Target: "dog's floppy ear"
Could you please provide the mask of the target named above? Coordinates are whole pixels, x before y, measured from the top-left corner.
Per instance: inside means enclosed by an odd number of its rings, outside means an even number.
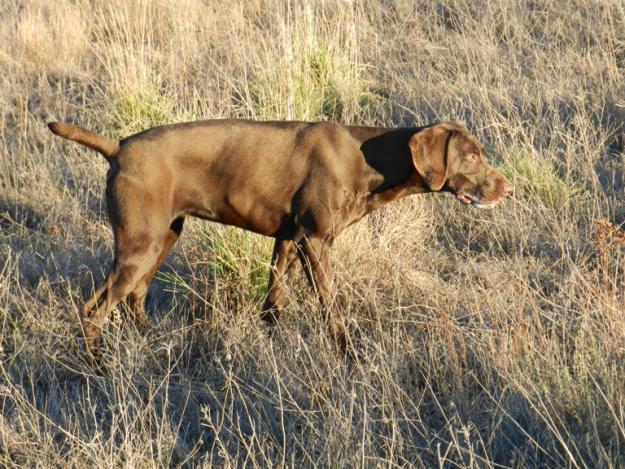
[[[452,131],[446,124],[438,124],[422,130],[414,134],[409,141],[409,146],[415,168],[419,174],[432,191],[437,191],[441,189],[445,182],[447,175],[447,147]]]

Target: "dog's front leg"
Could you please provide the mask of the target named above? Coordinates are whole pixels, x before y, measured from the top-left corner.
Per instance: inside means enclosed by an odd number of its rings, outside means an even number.
[[[295,242],[291,240],[283,240],[277,239],[275,243],[272,257],[267,296],[264,302],[261,314],[261,318],[268,323],[274,325],[278,319],[281,309],[285,307],[287,303],[286,292],[286,277],[297,256],[297,248]]]
[[[329,258],[328,253],[332,245],[332,241],[316,238],[305,238],[300,244],[300,248],[298,253],[307,278],[311,286],[317,292],[321,306],[321,311],[328,328],[329,333],[331,338],[338,347],[344,353],[350,353],[348,346],[348,339],[343,319],[336,309],[335,295],[332,284],[332,274],[329,265]]]

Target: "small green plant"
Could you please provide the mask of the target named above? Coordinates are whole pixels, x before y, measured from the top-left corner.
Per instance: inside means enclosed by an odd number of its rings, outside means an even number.
[[[555,162],[546,158],[542,158],[524,150],[514,148],[505,156],[501,171],[514,185],[516,194],[529,201],[538,202],[549,208],[558,208],[569,204],[581,195],[581,188],[569,177],[562,176]]]
[[[260,118],[278,118],[312,120],[336,120],[349,119],[358,113],[361,107],[371,105],[378,96],[368,91],[368,83],[364,76],[365,66],[347,57],[338,50],[321,43],[314,42],[313,44],[305,44],[298,50],[291,51],[290,56],[283,57],[271,66],[259,70],[249,86],[250,99],[246,101],[251,109],[242,108],[243,113],[247,113]]]
[[[112,125],[117,135],[121,137],[155,126],[171,123],[173,119],[175,103],[174,99],[152,82],[147,82],[141,84],[121,88],[113,91],[112,96],[113,111],[112,116]]]
[[[193,262],[193,268],[203,271],[199,277],[215,283],[214,288],[225,286],[238,290],[247,298],[259,300],[266,296],[270,264],[271,248],[269,240],[265,239],[246,231],[235,228],[216,225],[203,228],[201,237],[203,245],[199,249],[206,256]],[[160,273],[159,278],[170,286],[172,290],[183,290],[197,297],[202,297],[195,287],[189,284],[176,274]],[[206,297],[201,299],[209,301]]]
[[[269,261],[271,254],[269,244],[258,236],[246,231],[236,228],[219,226],[203,229],[203,235],[207,250],[209,254],[205,264],[214,274],[216,278],[226,281],[233,281],[237,284],[244,285],[253,292],[255,297],[260,298],[266,294],[267,281],[269,272]]]

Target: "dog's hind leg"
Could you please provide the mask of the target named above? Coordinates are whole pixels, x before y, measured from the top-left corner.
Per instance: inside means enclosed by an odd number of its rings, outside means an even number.
[[[145,311],[145,300],[149,286],[155,275],[158,269],[169,253],[171,249],[178,239],[182,231],[184,220],[182,216],[173,221],[163,243],[162,249],[158,258],[150,270],[137,284],[133,291],[128,295],[127,302],[130,315],[134,322],[139,326],[145,326],[148,320]]]
[[[159,260],[163,255],[164,247],[167,240],[172,244],[167,225],[157,229],[152,225],[150,230],[145,229],[129,234],[126,229],[116,228],[116,258],[113,270],[96,293],[81,309],[82,326],[87,348],[92,355],[98,356],[99,340],[102,328],[108,319],[112,310],[132,292],[137,288],[140,282],[145,280],[157,267]]]

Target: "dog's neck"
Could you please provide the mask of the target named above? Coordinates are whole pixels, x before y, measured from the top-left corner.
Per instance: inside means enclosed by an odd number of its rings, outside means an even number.
[[[418,193],[429,192],[429,189],[415,169],[409,147],[410,138],[422,128],[385,128],[363,127],[348,127],[349,132],[361,143],[360,149],[370,170],[369,181],[369,194],[366,205],[366,212],[368,213],[388,203],[405,196]]]

